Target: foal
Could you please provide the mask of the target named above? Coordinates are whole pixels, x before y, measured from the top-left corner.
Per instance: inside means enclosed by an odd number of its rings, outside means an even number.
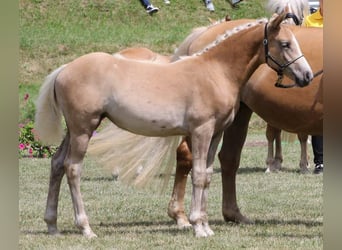
[[[119,55],[114,56],[101,52],[84,55],[57,69],[48,76],[41,89],[37,104],[36,127],[37,133],[41,140],[48,143],[61,137],[61,119],[63,114],[67,128],[67,132],[51,163],[50,182],[45,217],[49,233],[53,234],[58,233],[57,224],[57,215],[58,197],[62,178],[66,173],[74,209],[76,225],[87,238],[96,236],[89,225],[80,190],[81,168],[88,144],[93,132],[105,117],[121,128],[137,134],[162,137],[178,135],[191,137],[193,160],[192,182],[193,186],[190,214],[190,220],[196,237],[206,237],[214,234],[209,226],[206,208],[209,188],[215,154],[224,129],[232,122],[239,107],[239,93],[244,84],[260,64],[266,63],[276,71],[280,71],[295,81],[301,87],[308,85],[314,76],[311,69],[303,55],[293,34],[289,28],[281,24],[287,14],[284,12],[269,22],[263,19],[237,27],[228,31],[212,44],[194,55],[170,64],[160,64],[127,59]]]

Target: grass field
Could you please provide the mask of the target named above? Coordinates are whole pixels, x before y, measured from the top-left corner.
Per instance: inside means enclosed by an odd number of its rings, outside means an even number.
[[[137,190],[122,185],[115,180],[90,158],[86,159],[81,186],[87,212],[93,229],[99,238],[91,240],[84,239],[73,224],[73,213],[70,195],[65,179],[63,182],[59,206],[59,226],[63,236],[55,237],[47,236],[47,229],[43,219],[47,194],[50,159],[34,159],[24,158],[19,160],[19,218],[20,232],[19,245],[20,249],[323,249],[323,177],[310,174],[306,175],[299,174],[299,146],[297,142],[283,143],[284,163],[284,171],[277,174],[264,174],[266,151],[265,127],[258,117],[253,115],[237,178],[237,189],[238,201],[241,211],[256,222],[252,225],[238,225],[224,222],[221,213],[221,183],[218,162],[215,162],[215,171],[209,194],[208,214],[211,225],[216,235],[207,239],[195,239],[192,231],[178,230],[173,221],[165,214],[171,191],[172,179],[165,194],[160,195],[143,190]],[[228,14],[234,19],[243,17],[256,18],[267,16],[263,0],[245,1],[240,4],[240,8],[233,10],[225,0],[213,0],[217,11],[210,13],[206,10],[201,0],[171,0],[171,6],[165,6],[162,0],[152,0],[153,4],[159,7],[160,11],[154,16],[147,15],[138,0],[132,1],[116,0],[63,0],[59,1],[45,0],[19,0],[20,18],[20,55],[19,76],[20,120],[33,119],[34,102],[43,79],[51,70],[83,54],[94,51],[114,52],[127,47],[144,46],[162,54],[171,54],[177,46],[193,28],[210,23],[209,19],[216,20],[222,19]],[[23,97],[26,93],[30,94],[29,104],[21,105]],[[189,208],[191,190],[189,179],[186,204]]]
[[[213,237],[206,239],[195,239],[192,230],[179,230],[171,219],[167,216],[166,209],[171,193],[172,178],[166,193],[160,195],[146,190],[137,190],[123,185],[116,181],[91,159],[87,159],[85,163],[81,187],[87,211],[92,228],[99,237],[92,240],[87,240],[83,238],[73,223],[73,211],[68,187],[65,178],[62,185],[59,207],[59,227],[62,232],[62,237],[53,237],[48,235],[46,225],[43,219],[48,185],[49,165],[50,161],[46,159],[21,159],[19,163],[20,169],[19,187],[20,249],[27,249],[323,249],[323,233],[323,177],[311,174],[301,175],[298,170],[298,143],[284,144],[285,167],[283,172],[276,174],[264,174],[264,163],[266,152],[263,135],[253,131],[248,136],[237,178],[237,188],[238,202],[242,212],[256,222],[252,225],[239,225],[224,222],[221,212],[221,179],[217,160],[209,195],[208,213],[211,226],[215,233]],[[186,208],[189,208],[191,192],[190,180],[188,180],[186,202]]]

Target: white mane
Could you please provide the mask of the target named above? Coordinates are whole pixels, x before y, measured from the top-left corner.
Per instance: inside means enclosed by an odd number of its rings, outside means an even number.
[[[266,18],[262,18],[257,20],[256,21],[245,24],[240,25],[232,29],[226,31],[222,34],[213,42],[206,46],[205,48],[198,52],[193,55],[194,56],[198,56],[208,51],[214,47],[215,47],[227,39],[235,34],[239,33],[239,32],[253,27],[260,24],[267,23],[268,21],[268,19]]]
[[[308,0],[268,0],[267,5],[266,3],[266,8],[270,13],[271,14],[275,13],[280,14],[285,8],[287,5],[290,9],[290,12],[296,15],[301,24],[305,16],[309,14],[309,5]]]

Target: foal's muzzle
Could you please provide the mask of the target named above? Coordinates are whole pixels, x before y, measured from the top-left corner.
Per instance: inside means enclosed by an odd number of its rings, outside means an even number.
[[[313,79],[314,77],[312,71],[307,71],[303,73],[303,76],[300,80],[298,77],[295,77],[295,84],[300,87],[304,87],[308,85]]]

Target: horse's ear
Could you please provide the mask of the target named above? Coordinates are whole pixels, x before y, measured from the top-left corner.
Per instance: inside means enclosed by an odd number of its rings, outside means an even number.
[[[280,25],[284,20],[287,14],[288,12],[289,14],[289,7],[287,4],[286,6],[282,12],[278,15],[277,14],[273,14],[270,20],[269,24],[269,28],[272,29],[279,29]]]
[[[288,13],[290,12],[290,8],[289,3],[287,3],[283,11],[283,12]]]

